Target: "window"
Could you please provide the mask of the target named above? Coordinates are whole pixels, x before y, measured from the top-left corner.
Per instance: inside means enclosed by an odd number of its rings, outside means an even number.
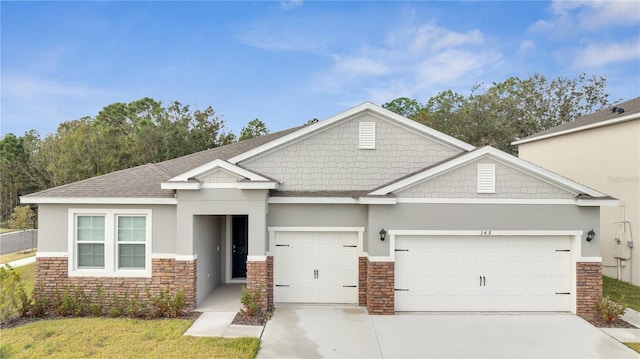
[[[375,149],[375,128],[376,122],[359,122],[359,149]]]
[[[125,209],[121,210],[111,209],[69,209],[69,216],[70,233],[69,238],[69,276],[151,277],[151,210]]]
[[[477,171],[477,193],[495,193],[495,164],[490,163],[488,164],[478,164]]]
[[[145,268],[145,252],[146,230],[146,218],[143,216],[118,216],[118,228],[117,232],[118,252],[118,268]]]
[[[104,268],[104,247],[105,235],[104,216],[83,216],[77,216],[77,259],[79,268]]]

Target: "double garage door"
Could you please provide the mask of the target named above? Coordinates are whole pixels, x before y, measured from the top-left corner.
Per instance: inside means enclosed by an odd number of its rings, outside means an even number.
[[[571,303],[570,237],[566,236],[396,236],[395,256],[395,311],[569,311]]]
[[[357,232],[292,232],[275,232],[274,289],[274,298],[275,302],[294,303],[330,303],[353,304],[357,303],[358,291],[357,287],[358,281]]]

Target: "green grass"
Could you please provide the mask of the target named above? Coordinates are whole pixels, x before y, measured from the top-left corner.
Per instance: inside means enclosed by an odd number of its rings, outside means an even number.
[[[611,298],[610,299],[621,302],[627,307],[631,308],[637,311],[640,311],[640,287],[636,286],[605,276],[603,276],[603,296]]]
[[[220,358],[254,358],[258,351],[260,341],[256,338],[239,338],[235,339],[219,338],[187,337],[182,335],[191,324],[191,320],[182,319],[168,320],[145,320],[102,318],[72,318],[70,319],[44,320],[1,331],[2,343],[0,347],[0,358],[37,358],[41,357],[62,358]]]
[[[32,249],[24,252],[8,253],[9,254],[0,255],[0,264],[10,262],[16,260],[34,256],[36,255],[36,250]]]
[[[21,280],[24,285],[25,290],[28,295],[32,295],[35,282],[35,275],[36,263],[32,263],[30,264],[14,268],[20,272]]]
[[[12,232],[16,231],[15,229],[11,229],[2,227],[0,227],[0,234]]]
[[[632,349],[637,352],[640,353],[640,343],[624,343],[624,344]]]

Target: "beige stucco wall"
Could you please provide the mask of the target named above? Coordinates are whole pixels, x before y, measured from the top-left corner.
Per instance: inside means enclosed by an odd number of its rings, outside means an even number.
[[[519,147],[519,157],[542,166],[550,170],[612,196],[620,200],[620,206],[603,207],[601,211],[600,238],[604,274],[616,278],[618,274],[616,256],[628,257],[632,255],[631,263],[627,261],[621,269],[621,279],[628,282],[631,276],[634,285],[640,285],[640,119],[522,144]],[[633,232],[634,246],[631,254],[626,242],[630,240]],[[621,224],[614,224],[621,221],[631,221],[631,230]],[[615,240],[616,236],[621,238],[620,245]]]

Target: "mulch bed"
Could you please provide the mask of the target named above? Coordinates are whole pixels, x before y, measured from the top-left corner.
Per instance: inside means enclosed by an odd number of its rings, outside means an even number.
[[[636,328],[635,326],[621,319],[617,319],[614,321],[609,323],[605,323],[601,318],[597,317],[592,317],[594,318],[582,318],[584,319],[596,327],[601,328],[632,328],[632,329]]]
[[[264,313],[259,313],[253,316],[249,316],[239,311],[234,318],[232,324],[245,325],[264,326],[268,320],[268,316]]]
[[[28,315],[26,316],[13,318],[9,321],[0,323],[0,329],[6,329],[13,328],[21,326],[42,320],[60,319],[71,318],[77,318],[73,316],[48,315],[41,317],[32,317]],[[184,312],[176,319],[190,319],[195,321],[202,313],[193,311],[194,312]],[[174,319],[172,318],[136,318],[134,319],[147,320],[153,320]],[[85,316],[85,318],[89,318],[91,316]],[[118,318],[126,318],[124,317],[115,317]],[[104,318],[108,318],[106,315]]]

